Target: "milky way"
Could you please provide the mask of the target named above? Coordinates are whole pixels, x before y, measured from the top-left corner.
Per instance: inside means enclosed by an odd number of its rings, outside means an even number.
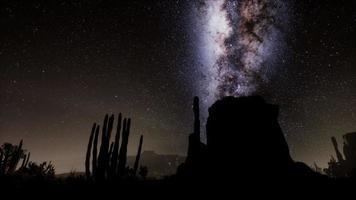
[[[204,91],[204,96],[208,104],[219,98],[230,95],[237,96],[250,95],[256,93],[262,85],[268,82],[275,71],[273,64],[282,55],[283,49],[283,31],[286,27],[287,21],[286,4],[278,0],[207,0],[196,2],[194,11],[196,35],[197,39],[197,57],[200,63],[199,68],[204,78],[198,89]]]

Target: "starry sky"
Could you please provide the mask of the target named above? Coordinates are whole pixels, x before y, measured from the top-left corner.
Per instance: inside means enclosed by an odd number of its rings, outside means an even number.
[[[270,0],[254,1],[250,4],[243,0],[199,0],[194,2],[186,0],[136,0],[126,1],[78,0],[74,1],[64,0],[45,1],[41,0],[31,0],[20,2],[4,0],[0,4],[0,142],[16,143],[24,138],[24,147],[29,150],[34,161],[53,160],[58,173],[83,169],[85,150],[92,123],[101,122],[106,113],[121,113],[132,118],[132,135],[130,139],[129,154],[135,154],[140,133],[145,136],[144,149],[166,154],[185,154],[187,149],[187,137],[192,130],[192,117],[191,104],[193,96],[198,95],[202,98],[202,115],[206,117],[206,108],[216,99],[225,95],[245,95],[256,94],[264,96],[268,101],[280,105],[280,121],[294,159],[311,164],[315,161],[323,167],[333,152],[330,137],[335,135],[340,143],[342,134],[356,130],[356,2],[351,0],[332,1],[328,0],[292,0],[286,1]],[[253,23],[252,27],[258,27],[259,32],[250,31],[249,19]],[[217,31],[226,35],[214,39]],[[210,18],[227,23],[211,23]],[[236,90],[241,83],[245,90]],[[225,50],[217,54],[213,50]],[[249,76],[239,76],[243,72]],[[258,37],[251,37],[255,32]]]

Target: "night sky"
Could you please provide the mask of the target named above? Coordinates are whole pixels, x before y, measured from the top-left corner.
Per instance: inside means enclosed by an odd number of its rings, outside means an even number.
[[[206,118],[206,108],[217,99],[227,95],[242,96],[255,94],[264,96],[268,101],[280,105],[280,122],[295,160],[303,161],[310,165],[315,161],[325,167],[330,155],[334,154],[330,140],[330,136],[336,136],[340,144],[342,134],[356,130],[356,2],[352,0],[345,1],[319,0],[300,0],[296,1],[268,0],[251,1],[243,0],[198,0],[193,2],[188,0],[141,0],[119,1],[85,0],[29,1],[18,2],[9,0],[0,2],[0,142],[16,143],[24,138],[24,148],[30,150],[33,161],[53,161],[58,173],[83,169],[86,146],[93,121],[101,123],[106,113],[121,113],[132,118],[132,127],[129,154],[135,154],[139,135],[145,135],[144,150],[152,150],[164,154],[186,154],[188,136],[192,131],[192,114],[191,107],[193,96],[198,95],[202,100],[202,115]]]

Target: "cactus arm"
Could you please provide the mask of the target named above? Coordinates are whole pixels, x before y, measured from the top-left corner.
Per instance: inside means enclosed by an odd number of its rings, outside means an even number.
[[[134,175],[138,174],[137,173],[137,172],[139,165],[140,158],[142,149],[143,139],[143,135],[141,135],[139,145],[138,150],[135,161],[134,168]]]
[[[130,131],[131,121],[130,117],[128,120],[124,119],[123,132],[123,136],[120,150],[119,157],[119,162],[118,167],[119,175],[123,175],[125,171],[126,164],[127,158],[127,148]]]
[[[102,136],[100,148],[98,159],[98,164],[97,171],[98,175],[97,173],[99,179],[104,179],[105,177],[105,173],[106,165],[105,158],[108,151],[106,148],[107,131],[108,123],[108,114],[106,114],[104,119],[104,123],[102,129]]]
[[[25,169],[28,165],[31,153],[29,152],[27,155],[27,160],[26,158],[25,167],[24,165]]]
[[[92,173],[95,178],[97,175],[97,149],[98,141],[100,126],[99,124],[96,128],[95,133],[93,144],[93,148],[92,155],[93,155],[92,162]]]
[[[119,150],[120,135],[121,129],[122,118],[122,114],[120,113],[118,118],[116,134],[115,139],[113,151],[111,159],[111,174],[115,176],[117,171],[117,166]]]
[[[27,154],[25,154],[20,168],[21,169],[25,168],[25,164],[27,159]]]
[[[93,125],[89,139],[88,145],[87,148],[85,163],[85,167],[86,177],[89,179],[91,177],[90,166],[90,162],[91,152],[93,141],[94,136],[96,127],[96,123],[93,124]]]
[[[109,152],[108,156],[109,154],[109,157],[110,159],[113,152],[113,150],[114,142],[112,142],[110,146]]]

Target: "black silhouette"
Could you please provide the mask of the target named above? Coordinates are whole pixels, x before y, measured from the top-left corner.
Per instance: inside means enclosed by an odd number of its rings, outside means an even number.
[[[45,162],[38,164],[34,162],[29,162],[27,166],[25,167],[21,167],[18,171],[18,175],[20,175],[24,178],[30,179],[41,180],[53,180],[55,177],[55,169],[54,165],[50,162],[49,163]]]
[[[28,165],[30,156],[30,153],[26,154],[24,150],[22,149],[23,143],[22,139],[19,144],[20,145],[13,145],[9,143],[7,143],[3,144],[0,148],[0,176],[6,175],[10,175],[15,173],[17,169],[18,164],[22,158],[23,160],[20,169],[24,168]]]
[[[106,115],[104,119],[104,123],[102,129],[101,142],[99,154],[97,157],[97,148],[100,126],[95,123],[93,125],[89,139],[86,155],[85,165],[86,175],[87,179],[92,179],[96,181],[102,181],[110,179],[121,179],[136,176],[139,165],[139,161],[142,149],[143,137],[141,134],[140,142],[137,155],[135,162],[134,169],[130,169],[126,167],[127,157],[127,149],[129,136],[130,132],[131,120],[130,118],[122,120],[122,116],[120,112],[118,119],[115,138],[114,142],[110,144],[111,134],[113,128],[114,120],[114,115],[110,116]],[[121,134],[122,138],[121,145],[119,145]],[[92,169],[90,172],[90,163],[92,164]],[[92,156],[91,162],[90,160]]]
[[[143,135],[141,135],[139,145],[138,151],[136,157],[133,172],[134,170],[134,175],[136,176],[139,165],[140,158],[142,150],[143,139]]]
[[[310,179],[317,180],[327,178],[313,171],[303,163],[294,162],[289,153],[289,149],[281,129],[278,122],[278,114],[279,110],[278,106],[272,105],[267,103],[260,97],[243,97],[239,98],[231,97],[226,97],[218,101],[210,107],[206,126],[207,144],[201,144],[199,137],[198,97],[194,101],[194,109],[195,117],[194,128],[195,132],[189,137],[189,145],[188,156],[185,163],[179,167],[177,177],[184,180],[191,179],[206,182],[204,183],[220,182],[230,180],[238,180],[242,182],[266,181],[270,182],[271,180],[283,182],[286,181],[293,182],[293,181]]]
[[[332,155],[330,160],[328,163],[328,168],[324,169],[324,171],[328,176],[333,177],[339,178],[342,177],[351,177],[355,178],[356,174],[356,133],[349,133],[344,135],[343,136],[344,141],[343,145],[343,149],[344,157],[342,155],[340,151],[339,150],[337,142],[335,137],[332,137],[331,140],[334,147],[337,159],[337,161]]]
[[[0,148],[0,167],[1,171],[0,178],[0,186],[5,187],[4,191],[8,191],[7,189],[21,188],[22,184],[31,184],[32,187],[35,187],[38,183],[48,181],[53,181],[55,177],[55,170],[54,166],[50,161],[49,163],[45,162],[38,164],[29,160],[30,158],[30,153],[26,154],[26,150],[22,148],[23,146],[23,141],[21,140],[19,144],[15,145],[8,143],[4,143]],[[20,166],[18,165],[22,158],[22,162]]]

